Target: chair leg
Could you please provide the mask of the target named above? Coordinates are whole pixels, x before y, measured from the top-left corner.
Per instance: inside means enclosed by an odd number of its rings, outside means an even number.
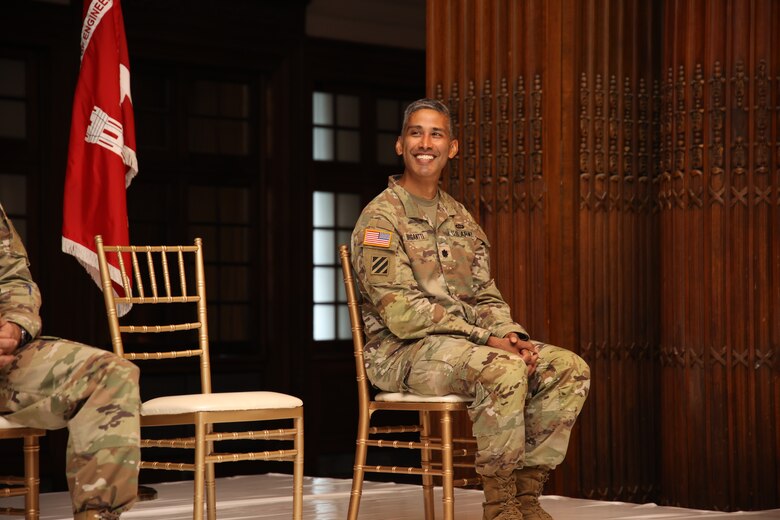
[[[304,438],[303,415],[293,420],[296,431],[294,445],[296,452],[293,471],[294,480],[293,485],[293,520],[302,520],[303,498],[303,484],[304,462]]]
[[[193,520],[203,520],[204,502],[205,459],[206,445],[205,437],[206,431],[206,426],[202,418],[198,416],[195,422],[195,436],[196,438],[194,459],[195,457],[194,476]]]
[[[356,446],[356,450],[352,484],[348,513],[348,520],[357,520],[362,492],[367,449],[368,432],[370,420],[370,412],[364,413],[361,411],[359,419]]]
[[[433,476],[425,472],[422,476],[422,480],[424,504],[424,515],[425,520],[434,520],[435,516],[433,489]],[[420,442],[423,444],[430,442],[430,412],[421,410],[419,413],[419,419],[422,430],[420,434]],[[422,448],[420,453],[421,459],[421,467],[426,472],[431,470],[431,449]]]
[[[25,486],[27,491],[25,497],[25,520],[39,520],[39,445],[38,438],[34,435],[26,435],[24,438],[24,460]]]
[[[454,476],[453,467],[453,449],[452,432],[451,415],[449,411],[441,411],[442,449],[442,470],[443,474],[442,478],[443,498],[443,514],[444,520],[454,520],[454,489],[453,480]]]
[[[215,473],[215,463],[206,463],[205,468],[205,487],[207,519],[210,520],[216,520],[216,496]],[[214,453],[213,442],[207,442],[207,454]],[[209,426],[208,430],[211,431],[212,427]]]

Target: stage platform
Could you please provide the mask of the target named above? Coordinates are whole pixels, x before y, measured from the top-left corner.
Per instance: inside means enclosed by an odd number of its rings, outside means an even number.
[[[291,519],[292,503],[291,494],[292,476],[279,474],[266,474],[218,479],[218,520],[287,520]],[[542,496],[542,504],[556,520],[651,520],[735,519],[780,519],[780,508],[768,511],[727,513],[659,506],[652,504],[636,504],[578,499],[555,496]],[[359,516],[360,520],[423,520],[421,488],[417,485],[371,482],[366,480]],[[304,482],[304,518],[312,520],[346,520],[351,484],[351,480],[307,477]],[[181,520],[192,518],[192,482],[154,484],[159,496],[157,500],[137,504],[132,510],[123,515],[122,519]],[[455,500],[456,520],[480,520],[482,513],[482,492],[477,490],[456,489]],[[67,520],[71,518],[68,493],[41,494],[41,520]],[[0,504],[19,503],[17,499],[2,499]],[[440,502],[437,511],[437,518],[441,519]],[[436,497],[440,501],[440,487]]]

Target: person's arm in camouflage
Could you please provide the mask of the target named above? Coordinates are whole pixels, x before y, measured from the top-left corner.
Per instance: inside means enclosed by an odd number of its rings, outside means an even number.
[[[460,317],[447,312],[446,308],[431,301],[425,293],[420,290],[414,275],[409,258],[399,242],[399,233],[388,219],[374,216],[369,218],[360,218],[353,237],[353,264],[362,285],[389,330],[400,339],[419,339],[431,334],[448,334],[461,335],[478,344],[486,344],[490,335],[489,330],[473,325]],[[391,237],[388,247],[375,247],[363,245],[366,228],[375,229],[389,233]]]
[[[19,345],[23,328],[31,339],[36,337],[41,330],[41,320],[39,314],[41,299],[39,289],[32,279],[29,269],[26,251],[18,234],[0,205],[0,358],[7,360],[10,355]],[[0,359],[0,367],[4,364]]]

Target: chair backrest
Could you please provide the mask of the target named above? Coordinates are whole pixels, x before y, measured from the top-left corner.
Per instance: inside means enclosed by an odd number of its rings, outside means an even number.
[[[356,284],[351,265],[349,249],[347,245],[340,245],[339,251],[343,275],[352,334],[357,378],[360,406],[366,405],[370,399],[369,384],[366,373],[363,351],[365,343],[362,315],[357,294]]]
[[[204,263],[201,238],[196,238],[193,245],[149,246],[121,246],[104,244],[100,234],[94,238],[98,255],[101,282],[113,349],[115,353],[129,360],[156,360],[189,357],[200,357],[201,392],[211,393],[211,384]],[[175,304],[178,312],[182,306],[192,307],[193,314],[188,315],[189,321],[161,324],[135,324],[119,325],[119,310],[128,306],[146,304],[160,305]],[[160,351],[126,352],[123,342],[123,334],[186,332],[197,331],[197,344],[191,348],[174,347]],[[114,291],[110,274],[109,254],[115,257],[125,296],[118,296]],[[192,332],[189,332],[187,340],[191,341]]]

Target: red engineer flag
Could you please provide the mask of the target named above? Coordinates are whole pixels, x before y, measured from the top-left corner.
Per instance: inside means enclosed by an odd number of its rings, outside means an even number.
[[[126,245],[130,242],[126,204],[126,189],[138,170],[135,148],[135,128],[130,90],[129,61],[120,0],[84,0],[83,19],[81,34],[81,67],[74,97],[68,159],[64,192],[62,250],[76,257],[100,287],[99,271],[94,236],[100,234],[107,245]],[[115,289],[120,295],[124,295],[116,257],[108,258]]]

